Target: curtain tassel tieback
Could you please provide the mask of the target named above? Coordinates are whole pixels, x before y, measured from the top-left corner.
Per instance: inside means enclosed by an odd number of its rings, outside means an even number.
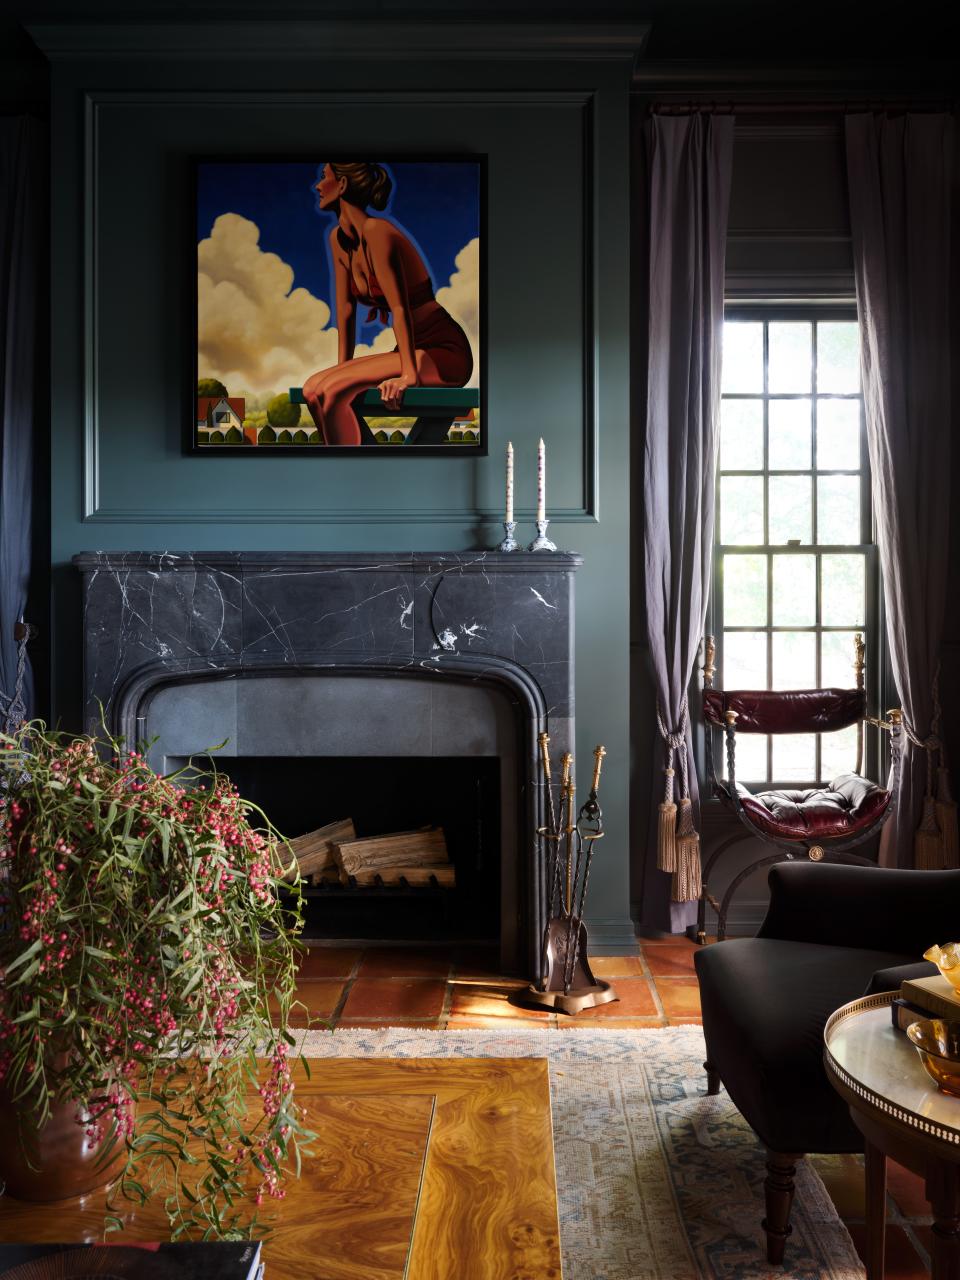
[[[692,801],[688,796],[680,800],[677,823],[675,868],[672,885],[671,898],[676,902],[685,902],[699,899],[702,885],[701,874],[700,838],[693,821]]]
[[[666,748],[664,801],[659,805],[657,863],[659,869],[672,874],[671,899],[677,903],[699,899],[701,888],[700,840],[693,821],[692,801],[689,790],[686,733],[688,709],[685,697],[680,708],[679,726],[674,734],[667,730],[659,703],[657,709],[658,726]],[[680,770],[680,793],[678,802],[674,801],[674,755],[678,761]]]
[[[676,839],[677,807],[673,800],[673,785],[674,769],[668,766],[664,770],[666,778],[666,792],[664,801],[659,804],[658,822],[657,866],[662,871],[673,873],[676,869]]]

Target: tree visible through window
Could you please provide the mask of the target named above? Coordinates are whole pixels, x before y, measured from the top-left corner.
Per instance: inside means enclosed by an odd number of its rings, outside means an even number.
[[[757,318],[729,312],[724,327],[713,624],[719,640],[719,684],[726,689],[792,689],[853,686],[854,634],[867,632],[875,607],[875,574],[856,320],[825,311],[814,318]],[[745,782],[814,783],[854,769],[857,731],[853,728],[828,735],[737,735],[737,778]]]

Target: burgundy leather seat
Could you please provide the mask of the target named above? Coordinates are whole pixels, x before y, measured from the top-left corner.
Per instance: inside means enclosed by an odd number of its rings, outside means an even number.
[[[823,787],[801,790],[772,790],[752,794],[741,784],[737,783],[737,791],[742,805],[756,825],[765,833],[775,837],[802,841],[849,837],[872,826],[890,805],[891,793],[878,785],[853,773],[841,775]]]

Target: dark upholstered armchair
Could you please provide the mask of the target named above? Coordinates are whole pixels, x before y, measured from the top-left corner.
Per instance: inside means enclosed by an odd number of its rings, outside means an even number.
[[[960,871],[912,871],[794,861],[770,867],[770,905],[757,937],[702,946],[695,952],[707,1053],[708,1093],[717,1093],[721,1083],[767,1149],[766,1214],[764,1221],[770,1263],[780,1263],[790,1230],[789,1219],[796,1162],[807,1152],[838,1153],[863,1151],[863,1137],[849,1118],[847,1106],[828,1084],[822,1062],[825,1019],[839,1006],[868,992],[896,989],[904,977],[936,973],[935,967],[918,960],[932,942],[956,938],[960,916]]]
[[[867,716],[862,636],[856,636],[855,687],[796,690],[721,690],[713,687],[715,641],[708,635],[705,642],[703,709],[706,726],[706,760],[713,795],[740,820],[743,828],[722,842],[704,864],[698,912],[697,942],[705,942],[707,903],[717,911],[716,937],[725,938],[727,914],[733,896],[742,881],[759,867],[795,858],[873,866],[873,861],[850,851],[871,838],[892,814],[897,789],[900,755],[901,712],[892,709],[883,720]],[[857,752],[853,770],[816,787],[761,790],[752,794],[736,777],[736,741],[739,734],[802,734],[827,733],[857,725]],[[734,844],[754,836],[779,851],[755,859],[732,879],[719,903],[712,895],[708,883],[718,861]],[[860,776],[863,758],[863,727],[867,722],[889,732],[891,769],[886,787]],[[713,739],[716,728],[723,731],[727,762],[727,778],[719,778],[714,763]]]

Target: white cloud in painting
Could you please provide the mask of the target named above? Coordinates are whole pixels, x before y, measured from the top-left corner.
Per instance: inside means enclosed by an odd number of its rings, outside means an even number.
[[[294,288],[294,270],[278,256],[259,247],[260,231],[255,223],[233,212],[218,216],[208,237],[198,243],[198,293],[199,377],[218,377],[232,393],[242,387],[263,403],[274,393],[301,384],[313,373],[337,363],[338,336],[328,304],[301,287]],[[466,332],[474,355],[474,370],[469,386],[479,382],[479,240],[473,239],[457,255],[449,283],[437,290],[437,298]],[[397,344],[392,328],[382,329],[370,343],[357,343],[355,356],[392,352]]]
[[[229,388],[243,387],[262,394],[302,384],[306,375],[337,361],[337,335],[327,303],[302,288],[293,288],[293,269],[277,255],[260,249],[258,225],[236,213],[224,213],[215,220],[210,236],[198,244],[198,302],[199,376],[219,378]]]

